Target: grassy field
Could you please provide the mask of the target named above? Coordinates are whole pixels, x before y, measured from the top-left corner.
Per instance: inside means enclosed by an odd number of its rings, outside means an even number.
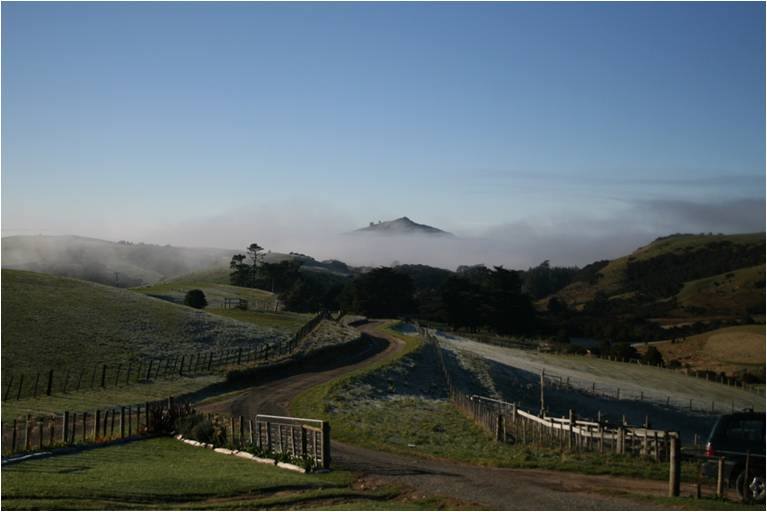
[[[667,477],[668,466],[621,456],[604,456],[589,453],[569,454],[549,449],[495,443],[488,435],[446,401],[444,386],[439,385],[442,377],[425,352],[420,337],[399,334],[390,323],[385,329],[405,343],[404,353],[311,389],[299,396],[291,405],[292,414],[304,417],[322,417],[332,422],[334,439],[379,450],[403,454],[437,457],[500,467],[552,469],[594,474],[617,474],[661,479]],[[685,471],[689,476],[694,468],[686,466]]]
[[[764,305],[765,293],[765,264],[744,268],[730,272],[685,283],[684,287],[676,296],[678,304],[687,308],[710,310],[735,313],[745,310],[756,303]]]
[[[32,460],[3,468],[2,505],[5,510],[30,509],[255,509],[297,509],[342,507],[352,503],[355,509],[439,508],[440,503],[432,501],[420,503],[399,501],[399,492],[392,488],[373,491],[357,490],[354,485],[354,475],[348,472],[336,471],[323,474],[300,474],[189,446],[170,438],[159,438],[122,445],[97,449],[39,460]]]
[[[2,370],[12,373],[46,371],[51,368],[80,368],[104,361],[121,361],[140,356],[159,357],[191,352],[241,347],[248,348],[257,343],[276,342],[287,337],[287,333],[270,328],[225,318],[130,291],[83,281],[24,271],[2,270],[2,327],[3,337]]]
[[[765,363],[765,329],[763,325],[745,325],[723,328],[691,336],[673,344],[669,341],[653,344],[661,353],[665,361],[677,360],[684,365],[688,365],[693,369],[705,369],[732,375],[744,370],[754,373],[764,375]],[[644,352],[646,348],[638,345],[639,352]]]
[[[187,291],[194,289],[201,289],[205,294],[209,308],[216,309],[223,308],[225,298],[233,299],[239,298],[248,300],[251,307],[257,306],[271,310],[276,299],[275,295],[270,292],[261,289],[240,287],[227,284],[212,282],[206,280],[205,274],[196,273],[184,276],[177,279],[162,282],[147,286],[132,288],[136,292],[164,299],[175,303],[182,304]]]
[[[315,315],[309,314],[295,313],[286,311],[272,312],[232,309],[206,309],[209,313],[222,316],[243,322],[252,323],[259,326],[272,328],[278,330],[290,333],[297,331]]]

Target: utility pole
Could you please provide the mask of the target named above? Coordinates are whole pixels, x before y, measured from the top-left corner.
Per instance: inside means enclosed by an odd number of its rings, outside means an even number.
[[[542,367],[540,375],[540,412],[539,416],[543,417],[545,414],[544,390],[544,383],[545,371]]]

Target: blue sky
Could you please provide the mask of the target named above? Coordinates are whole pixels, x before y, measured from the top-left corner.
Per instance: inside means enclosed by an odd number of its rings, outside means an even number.
[[[403,215],[461,233],[484,235],[515,224],[557,233],[559,219],[581,219],[599,232],[612,219],[627,231],[652,235],[664,230],[744,231],[763,228],[765,153],[765,6],[759,3],[520,3],[462,4],[62,3],[3,3],[2,8],[2,233],[68,233],[200,245],[240,243],[236,233],[220,239],[192,227],[254,211],[272,219],[271,229],[299,221],[348,228]],[[643,221],[643,207],[660,212],[663,223]],[[711,204],[724,215],[690,213]]]

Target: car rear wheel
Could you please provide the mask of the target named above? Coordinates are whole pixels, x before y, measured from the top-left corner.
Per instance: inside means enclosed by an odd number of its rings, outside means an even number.
[[[744,501],[765,501],[765,480],[764,476],[756,476],[750,475],[747,483],[745,471],[741,471],[736,480],[735,485],[737,492],[739,498]]]

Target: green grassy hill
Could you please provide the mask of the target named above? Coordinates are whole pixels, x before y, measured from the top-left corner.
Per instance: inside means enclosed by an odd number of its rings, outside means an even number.
[[[104,361],[122,361],[135,357],[162,357],[191,352],[251,346],[256,343],[275,342],[287,337],[289,332],[226,318],[130,291],[78,280],[31,272],[3,269],[2,274],[2,331],[3,337],[2,370],[13,372],[45,371],[51,368],[82,367]]]
[[[660,238],[628,255],[611,261],[598,272],[594,280],[574,282],[555,294],[578,310],[601,295],[611,300],[634,300],[646,304],[656,304],[666,314],[673,316],[739,316],[763,309],[765,294],[764,267],[765,233],[734,235],[676,235]]]

